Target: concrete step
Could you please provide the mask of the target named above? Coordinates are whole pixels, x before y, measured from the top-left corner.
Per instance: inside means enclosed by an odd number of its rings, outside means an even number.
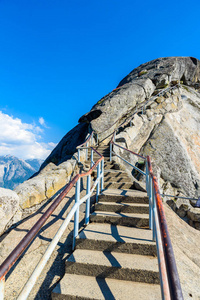
[[[120,213],[108,212],[94,211],[90,216],[90,220],[91,222],[102,223],[107,223],[115,225],[120,225],[133,227],[144,228],[149,228],[149,215],[147,214],[126,213]]]
[[[129,281],[150,283],[155,284],[159,284],[159,279],[158,264],[157,257],[123,253],[111,252],[105,252],[90,250],[77,249],[73,253],[67,260],[65,266],[65,273],[72,274],[92,276],[102,278],[110,278]]]
[[[115,177],[109,176],[104,176],[104,182],[110,182],[125,183],[129,182],[131,183],[132,181],[133,180],[126,175],[122,175],[124,176],[117,177],[113,176]]]
[[[126,203],[144,203],[148,204],[149,202],[146,191],[144,192],[136,190],[115,189],[108,189],[103,191],[102,192],[100,196],[99,194],[99,201],[102,202],[107,202]]]
[[[105,169],[104,172],[104,177],[111,176],[118,178],[117,177],[121,178],[119,177],[121,176],[128,176],[126,172],[122,170],[109,169]],[[93,172],[94,176],[96,176],[97,172],[96,168]]]
[[[105,182],[104,185],[104,189],[131,189],[143,191],[145,192],[146,191],[144,187],[143,183],[140,183],[136,181],[132,182],[120,182],[122,183],[116,182]]]
[[[152,231],[148,229],[144,229],[129,227],[115,225],[105,224],[90,223],[85,229],[80,232],[76,240],[76,249],[83,249],[103,251],[127,253],[156,256],[157,255],[155,242],[152,241]]]
[[[148,214],[149,212],[149,206],[148,204],[134,203],[127,203],[129,204],[124,203],[120,203],[102,202],[97,202],[99,203],[95,204],[95,210],[100,211],[106,211],[118,213],[135,213]]]
[[[161,299],[160,285],[155,284],[151,284],[126,281],[122,281],[114,279],[106,278],[98,278],[90,276],[86,276],[73,274],[66,274],[63,278],[59,283],[54,289],[52,293],[52,300],[72,300],[76,299],[83,300],[106,300],[129,300],[127,299],[136,300],[140,299],[145,300],[157,300]]]

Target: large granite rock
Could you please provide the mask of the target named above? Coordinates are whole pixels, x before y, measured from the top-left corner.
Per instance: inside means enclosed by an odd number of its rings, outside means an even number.
[[[16,192],[13,191],[8,189],[0,188],[0,221],[1,219],[0,226],[0,234],[1,234],[9,227],[13,224],[19,221],[21,218],[22,213],[19,207],[19,198]]]
[[[171,82],[176,82],[180,81],[187,85],[193,85],[199,82],[200,74],[200,61],[195,58],[189,57],[170,57],[168,58],[162,58],[151,61],[142,65],[135,69],[121,81],[116,89],[97,102],[92,108],[90,112],[82,116],[79,120],[79,122],[90,122],[93,129],[98,132],[101,139],[103,139],[116,129],[128,115],[132,114],[134,110],[153,94],[154,90],[166,87]]]

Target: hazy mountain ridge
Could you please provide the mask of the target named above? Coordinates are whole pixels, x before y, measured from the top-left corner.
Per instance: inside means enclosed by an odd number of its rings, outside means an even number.
[[[11,189],[13,189],[18,185],[26,180],[36,172],[38,171],[40,166],[42,162],[42,160],[37,159],[33,159],[23,160],[11,155],[8,155],[4,156],[0,156],[0,187]]]

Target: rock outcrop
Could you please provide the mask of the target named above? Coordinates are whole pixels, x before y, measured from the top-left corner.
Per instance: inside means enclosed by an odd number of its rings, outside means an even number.
[[[199,84],[200,72],[200,61],[195,58],[189,57],[170,57],[168,58],[162,58],[154,60],[142,65],[135,69],[120,82],[117,88],[97,102],[93,107],[90,112],[80,118],[79,122],[89,122],[94,130],[103,138],[107,136],[121,124],[123,120],[133,113],[137,106],[141,106],[148,99],[149,99],[155,90],[164,88],[171,82],[182,82],[187,85],[194,85],[195,83]],[[98,112],[98,118],[95,113],[95,112]],[[95,119],[91,119],[93,115]]]
[[[19,197],[16,192],[13,191],[8,189],[0,188],[0,221],[1,219],[0,226],[0,235],[13,224],[17,222],[21,219],[22,213],[19,206],[19,201],[20,201]]]

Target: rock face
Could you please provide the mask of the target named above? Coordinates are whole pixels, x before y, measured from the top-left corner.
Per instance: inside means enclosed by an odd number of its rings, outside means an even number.
[[[104,97],[95,104],[89,113],[86,114],[80,118],[79,122],[90,122],[93,129],[100,134],[102,139],[107,136],[119,126],[124,119],[130,114],[147,99],[153,94],[154,90],[166,87],[171,82],[176,82],[181,81],[187,85],[193,85],[198,82],[200,73],[200,61],[191,57],[170,57],[168,58],[163,58],[157,59],[142,65],[135,69],[121,81],[116,89]],[[94,114],[98,111],[99,117]],[[91,118],[93,114],[94,119]]]
[[[13,224],[19,221],[21,218],[22,213],[21,212],[19,206],[19,198],[17,194],[15,192],[8,189],[0,188],[0,221],[1,219],[0,226],[0,234],[1,234],[9,227]]]

